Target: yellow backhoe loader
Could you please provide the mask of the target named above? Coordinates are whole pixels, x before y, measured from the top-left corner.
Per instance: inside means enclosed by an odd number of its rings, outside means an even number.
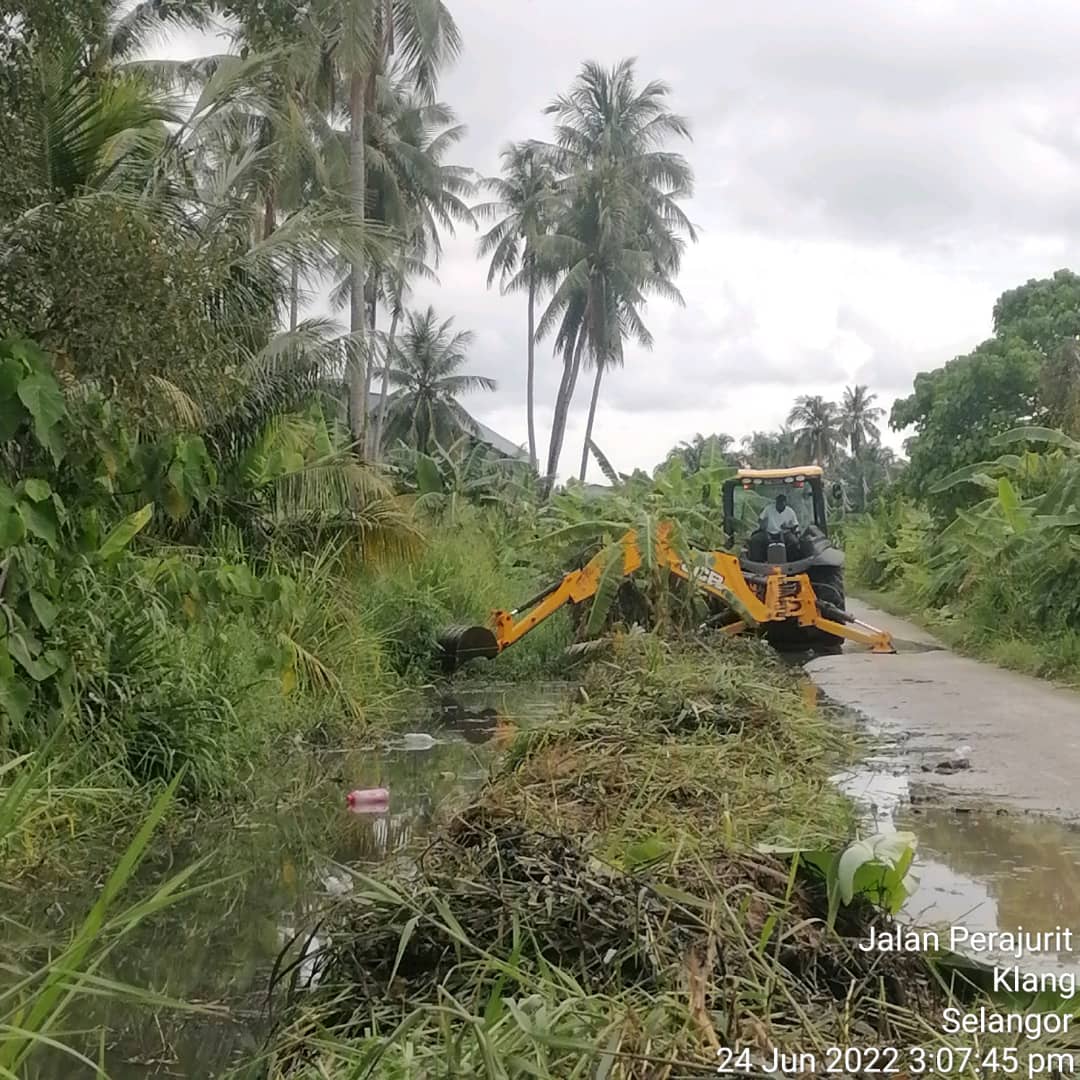
[[[665,522],[654,535],[654,561],[681,579],[693,582],[706,594],[724,633],[733,634],[756,629],[778,646],[834,651],[846,641],[860,643],[876,653],[895,653],[890,634],[854,619],[845,609],[842,552],[829,541],[822,470],[815,465],[789,469],[741,470],[725,483],[723,491],[724,526],[729,550],[691,551],[685,560],[671,544],[673,525]],[[453,670],[471,658],[494,658],[563,606],[580,603],[595,596],[611,557],[606,550],[514,609],[493,612],[488,626],[456,626],[446,629],[439,642],[445,669]],[[633,574],[644,562],[638,536],[630,530],[620,540],[623,576]]]

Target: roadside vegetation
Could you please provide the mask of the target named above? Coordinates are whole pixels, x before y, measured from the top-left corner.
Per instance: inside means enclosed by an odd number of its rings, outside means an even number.
[[[879,494],[870,514],[845,526],[852,583],[874,591],[874,600],[915,616],[954,645],[1018,670],[1080,686],[1080,431],[1076,406],[1078,365],[1076,339],[1080,329],[1080,278],[1062,270],[1049,279],[1030,282],[1001,296],[994,310],[995,336],[942,368],[916,377],[914,394],[895,403],[890,422],[899,429],[914,424],[915,433],[908,443],[910,460],[899,483]]]
[[[843,482],[835,506],[859,580],[997,631],[1015,644],[1037,629],[1049,674],[1080,664],[1076,581],[1077,410],[1044,406],[1073,376],[1075,353],[1038,348],[1078,331],[1060,311],[1044,326],[1015,296],[1002,306],[1001,325],[1026,327],[970,360],[998,374],[983,426],[939,403],[989,387],[985,370],[922,381],[892,421],[918,427],[908,470],[880,441],[881,410],[868,386],[796,400],[783,429],[735,439],[721,432],[679,444],[653,472],[621,473],[592,438],[605,374],[622,365],[627,340],[649,347],[648,298],[680,300],[676,279],[692,229],[688,122],[673,109],[673,90],[625,60],[606,68],[590,61],[547,108],[551,138],[506,146],[499,177],[484,178],[454,158],[464,130],[437,83],[463,45],[450,12],[439,0],[148,0],[8,1],[0,15],[0,616],[0,893],[17,898],[0,916],[0,1075],[108,1074],[121,1052],[139,1061],[142,1027],[223,1020],[233,973],[213,972],[194,1003],[137,983],[123,950],[147,937],[168,963],[176,940],[265,933],[260,955],[273,967],[276,927],[246,925],[253,893],[266,909],[296,899],[296,862],[315,862],[309,838],[288,822],[318,791],[320,842],[337,841],[346,768],[317,755],[347,747],[369,759],[405,699],[438,678],[437,634],[451,623],[482,622],[635,530],[673,522],[675,548],[722,544],[720,486],[737,465],[824,464]],[[614,560],[593,602],[550,619],[498,661],[499,680],[580,679],[585,695],[548,728],[520,732],[477,797],[441,822],[423,872],[356,876],[349,899],[323,913],[334,934],[319,992],[300,994],[294,978],[310,960],[277,955],[270,1051],[246,1045],[243,1065],[291,1076],[416,1076],[418,1068],[466,1076],[665,1075],[704,1067],[717,1045],[806,1046],[873,1030],[900,1043],[913,1039],[942,993],[924,965],[879,967],[855,955],[850,938],[894,908],[913,849],[905,841],[840,876],[836,857],[853,835],[850,809],[828,780],[853,747],[806,704],[799,676],[752,642],[687,643],[707,611],[650,559],[625,583]],[[528,449],[496,448],[468,409],[507,375],[472,370],[472,329],[412,293],[437,278],[444,236],[474,227],[490,284],[521,298]],[[156,35],[228,25],[228,51],[181,63],[144,59]],[[591,389],[577,482],[557,484],[567,422],[580,381]],[[535,371],[545,341],[561,374],[550,432],[536,431]],[[278,845],[268,854],[254,844],[242,884],[217,862],[217,839],[251,833]],[[970,447],[943,470],[939,424],[970,428]],[[1048,303],[1070,310],[1072,279],[1055,279]],[[141,1019],[115,1031],[108,1009],[138,1005]],[[601,491],[583,482],[591,458],[607,480]],[[55,885],[68,903],[37,903]]]

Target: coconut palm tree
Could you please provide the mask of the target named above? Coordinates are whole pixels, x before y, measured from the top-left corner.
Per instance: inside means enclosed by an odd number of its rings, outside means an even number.
[[[366,128],[369,110],[376,98],[378,77],[386,71],[394,54],[402,58],[404,75],[426,101],[433,100],[439,69],[459,52],[462,38],[443,0],[313,0],[307,9],[319,37],[319,47],[326,67],[347,90],[347,108],[349,119],[349,192],[354,213],[362,223],[366,219],[368,186],[367,175]],[[362,446],[367,420],[367,362],[364,344],[367,267],[362,251],[352,255],[350,298],[350,329],[357,342],[348,369],[350,422],[354,436]]]
[[[490,256],[488,287],[498,276],[503,292],[524,289],[528,293],[527,316],[527,422],[530,465],[535,469],[537,464],[534,405],[535,349],[535,306],[542,279],[535,242],[549,231],[555,192],[555,176],[549,163],[534,142],[508,144],[501,152],[502,176],[485,179],[483,183],[497,198],[473,209],[479,217],[496,218],[495,225],[480,239],[479,252],[481,257]]]
[[[632,60],[624,60],[609,70],[587,62],[569,92],[557,99],[545,111],[556,118],[555,142],[546,150],[560,175],[561,207],[553,233],[537,241],[542,262],[559,280],[538,327],[539,336],[557,327],[554,347],[563,358],[563,373],[556,403],[546,474],[548,490],[556,475],[569,408],[583,358],[596,367],[583,459],[585,465],[602,375],[607,367],[622,363],[624,341],[629,335],[648,348],[652,339],[641,315],[647,295],[654,293],[682,303],[672,281],[681,257],[683,236],[695,239],[694,230],[677,202],[692,193],[692,172],[684,158],[661,148],[670,137],[689,138],[687,122],[667,109],[668,86],[656,80],[639,89]]]
[[[387,420],[387,437],[407,442],[425,452],[434,439],[444,444],[463,432],[474,435],[478,425],[457,400],[459,395],[476,390],[495,391],[496,381],[486,377],[461,373],[474,335],[468,331],[453,331],[453,318],[439,322],[431,305],[423,313],[407,313],[405,327],[391,358],[397,365],[389,370],[389,384],[395,388],[390,401]]]
[[[433,281],[442,254],[440,230],[453,234],[457,221],[473,222],[472,212],[465,200],[474,190],[472,170],[445,161],[447,155],[466,133],[449,106],[441,102],[424,102],[405,81],[390,76],[378,78],[376,104],[369,110],[366,131],[368,161],[366,171],[368,180],[367,221],[377,223],[394,242],[385,252],[369,256],[366,292],[367,328],[374,334],[378,304],[386,306],[392,319],[387,341],[371,343],[371,355],[380,344],[383,352],[391,348],[401,313],[401,299],[411,280],[422,277]],[[351,303],[351,267],[343,266],[332,300],[340,309]],[[385,379],[375,431],[365,445],[368,454],[378,454],[386,404]],[[374,372],[373,363],[367,363],[368,384]],[[347,187],[347,177],[341,177],[341,188]]]
[[[681,461],[687,474],[691,475],[706,467],[719,464],[734,465],[735,457],[732,449],[735,441],[733,437],[725,433],[713,434],[707,437],[698,432],[692,440],[682,442],[670,450],[660,468],[674,461]]]
[[[797,399],[788,416],[787,422],[794,429],[795,445],[797,451],[818,465],[823,465],[831,459],[842,441],[841,416],[835,403],[827,401],[819,395],[802,395]]]
[[[742,438],[740,459],[746,466],[758,468],[783,467],[792,465],[796,449],[794,433],[786,427],[778,431],[770,432],[756,431]]]
[[[843,436],[848,439],[852,454],[858,457],[865,444],[877,442],[880,438],[880,430],[876,423],[884,414],[884,410],[873,403],[877,400],[877,395],[870,392],[868,387],[863,384],[845,388],[840,410],[840,425]]]

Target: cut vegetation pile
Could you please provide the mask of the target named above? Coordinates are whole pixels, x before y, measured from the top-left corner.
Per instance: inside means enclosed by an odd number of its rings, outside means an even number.
[[[881,914],[861,900],[842,910],[834,934],[826,929],[825,885],[750,845],[784,836],[806,843],[847,830],[848,810],[826,781],[844,749],[834,732],[802,704],[798,675],[746,642],[675,652],[648,637],[617,643],[615,657],[591,666],[582,700],[555,727],[523,734],[478,801],[454,818],[417,862],[395,877],[367,878],[329,914],[322,987],[316,994],[294,994],[277,1038],[272,1075],[325,1076],[348,1066],[350,1077],[674,1077],[715,1075],[718,1047],[741,1045],[767,1057],[773,1047],[806,1050],[866,1043],[906,1044],[926,1031],[920,1017],[940,998],[928,969],[918,958],[871,955],[854,947]]]

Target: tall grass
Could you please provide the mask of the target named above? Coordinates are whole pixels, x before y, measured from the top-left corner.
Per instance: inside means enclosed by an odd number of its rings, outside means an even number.
[[[949,992],[920,958],[870,956],[854,944],[880,915],[862,898],[843,908],[835,924],[827,922],[828,888],[818,878],[753,848],[761,840],[785,837],[838,850],[851,825],[849,810],[827,779],[850,748],[834,728],[806,707],[797,678],[754,642],[724,641],[710,648],[673,646],[647,634],[618,639],[584,677],[584,697],[554,726],[522,734],[477,800],[446,823],[415,866],[374,876],[353,871],[354,890],[324,914],[323,985],[317,993],[293,994],[269,1051],[241,1075],[273,1078],[479,1076],[515,1080],[578,1077],[633,1079],[716,1075],[718,1047],[749,1047],[752,1073],[773,1048],[810,1051],[866,1039],[897,1045],[941,1042],[933,1018]]]
[[[468,622],[485,623],[493,609],[510,609],[569,568],[554,563],[524,535],[515,533],[500,512],[462,507],[453,525],[431,529],[423,551],[416,559],[367,571],[360,579],[367,619],[378,629],[394,671],[411,678],[429,679],[434,669],[439,632],[449,625]],[[499,660],[496,678],[527,678],[553,671],[573,637],[567,613],[559,613],[538,627]]]
[[[57,949],[43,952],[39,947],[10,952],[0,967],[0,1077],[23,1078],[32,1057],[45,1053],[61,1054],[91,1069],[97,1076],[106,1077],[103,1060],[93,1061],[66,1040],[65,1024],[82,1001],[103,996],[124,997],[159,1007],[188,1008],[181,1004],[112,980],[100,974],[104,962],[122,941],[148,919],[172,905],[178,905],[209,886],[191,883],[204,864],[198,860],[170,877],[147,895],[121,903],[183,779],[180,773],[155,798],[146,817],[106,877],[95,901]],[[60,734],[59,729],[38,753],[6,764],[0,775],[0,868],[7,864],[11,843],[54,814],[56,804],[71,793],[48,787],[49,768]]]

